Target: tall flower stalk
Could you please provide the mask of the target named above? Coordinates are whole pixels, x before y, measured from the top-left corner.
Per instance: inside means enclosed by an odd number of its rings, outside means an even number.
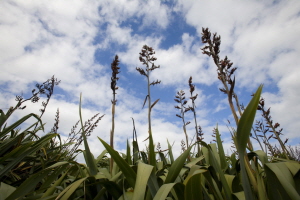
[[[151,95],[150,86],[153,85],[159,84],[161,81],[154,81],[150,83],[150,72],[156,69],[161,67],[156,65],[155,66],[154,61],[158,59],[152,55],[156,54],[155,53],[154,49],[151,47],[146,46],[148,45],[144,45],[141,51],[139,58],[140,62],[142,62],[145,67],[146,67],[145,70],[141,68],[136,68],[137,71],[141,73],[139,74],[146,76],[147,80],[147,87],[148,93],[145,99],[144,104],[144,106],[146,102],[148,99],[148,130],[150,135],[152,133],[151,128],[151,112],[152,108],[159,100],[158,98],[151,106]],[[146,73],[145,71],[146,69]]]
[[[187,101],[186,99],[185,101],[185,95],[184,91],[180,90],[181,91],[178,91],[176,96],[175,97],[174,101],[175,101],[180,104],[174,107],[180,111],[180,114],[176,114],[176,116],[182,119],[183,125],[183,129],[186,139],[186,147],[189,147],[189,142],[188,135],[186,130],[186,126],[191,123],[188,121],[187,123],[185,120],[185,113],[191,110],[191,108],[190,107],[186,107]]]
[[[151,93],[150,86],[153,85],[159,84],[162,82],[158,80],[151,82],[150,81],[150,72],[161,67],[158,65],[153,64],[155,63],[153,62],[157,60],[157,58],[153,56],[155,52],[153,48],[146,45],[144,45],[140,53],[139,59],[142,64],[145,65],[145,70],[137,67],[136,69],[139,73],[147,78],[147,87],[148,93],[145,99],[143,106],[143,108],[146,103],[148,99],[148,131],[150,140],[149,143],[149,148],[152,148],[153,143],[152,139],[151,120],[151,111],[154,106],[159,100],[160,99],[158,99],[152,103],[151,100]],[[156,165],[155,156],[150,153],[149,158],[151,164],[155,166]],[[151,150],[150,150],[149,152],[155,152]]]
[[[119,77],[116,75],[120,73],[119,69],[121,68],[119,67],[118,66],[120,61],[118,59],[118,55],[116,55],[112,63],[111,64],[112,75],[111,80],[111,88],[113,92],[113,99],[111,100],[112,104],[112,125],[110,135],[110,145],[113,149],[114,147],[114,138],[115,120],[115,108],[117,100],[116,99],[116,90],[118,89],[117,84],[117,80],[118,82]],[[110,164],[110,168],[112,172],[113,166],[113,158],[111,158]]]

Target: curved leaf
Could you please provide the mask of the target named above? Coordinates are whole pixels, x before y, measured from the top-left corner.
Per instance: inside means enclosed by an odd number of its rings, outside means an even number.
[[[123,158],[113,149],[104,141],[100,138],[98,136],[98,138],[104,146],[114,160],[117,164],[120,169],[123,173],[131,187],[135,187],[136,180],[136,176],[137,176],[135,172]]]
[[[165,182],[164,182],[165,184],[174,182],[175,181],[183,166],[186,160],[189,155],[190,151],[193,146],[192,144],[187,150],[176,159],[169,169],[169,171],[166,178]]]
[[[144,199],[145,195],[146,188],[148,180],[153,168],[153,166],[145,164],[140,162],[138,165],[137,177],[136,182],[134,189],[134,192],[132,200],[137,200]]]

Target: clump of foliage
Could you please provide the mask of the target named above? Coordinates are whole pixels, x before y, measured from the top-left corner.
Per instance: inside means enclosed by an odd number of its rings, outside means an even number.
[[[256,199],[300,199],[300,154],[299,147],[292,147],[287,145],[287,139],[283,142],[281,138],[282,134],[279,123],[274,123],[270,114],[270,109],[265,108],[264,100],[261,96],[263,85],[259,86],[251,100],[245,108],[240,104],[235,89],[235,78],[234,74],[237,69],[226,56],[222,61],[219,56],[221,39],[216,33],[212,35],[207,27],[202,34],[202,42],[207,45],[202,49],[203,53],[211,57],[217,67],[217,75],[223,86],[220,91],[226,95],[235,121],[235,126],[230,127],[234,151],[231,155],[225,155],[218,126],[214,130],[215,143],[208,144],[203,141],[204,135],[197,118],[195,102],[198,96],[194,94],[195,86],[192,82],[192,77],[189,78],[190,97],[187,99],[184,91],[178,91],[174,100],[179,104],[174,107],[179,110],[178,118],[182,118],[184,138],[181,143],[182,151],[181,155],[175,159],[172,150],[172,146],[167,139],[168,149],[162,151],[160,145],[162,141],[158,142],[155,148],[151,126],[151,111],[160,99],[152,102],[151,97],[150,86],[160,84],[158,80],[150,82],[151,71],[160,67],[153,63],[157,60],[154,56],[155,52],[153,48],[146,45],[142,48],[139,58],[145,68],[137,68],[138,73],[146,77],[148,94],[145,99],[143,108],[148,100],[148,146],[146,151],[140,150],[133,120],[133,130],[132,147],[127,140],[127,148],[126,153],[120,153],[114,150],[113,146],[114,130],[114,119],[116,103],[116,94],[119,69],[119,61],[116,55],[111,65],[112,72],[111,87],[113,92],[112,107],[112,128],[110,134],[110,145],[99,138],[105,149],[96,159],[90,150],[86,139],[104,116],[97,114],[84,123],[81,114],[81,99],[80,97],[79,114],[80,120],[74,125],[66,141],[62,142],[58,133],[59,115],[58,109],[55,119],[55,123],[50,133],[40,137],[36,135],[38,131],[43,130],[42,115],[30,114],[9,125],[6,124],[7,120],[16,109],[22,108],[23,98],[17,95],[17,105],[9,109],[6,114],[0,109],[0,169],[0,199],[60,199],[65,200],[69,199],[134,200],[146,199],[151,200],[180,200],[245,199],[249,200]],[[38,95],[46,94],[48,100],[43,103],[42,113],[44,112],[52,94],[54,86],[60,82],[53,78],[38,86],[38,91],[32,90],[32,97],[26,99],[35,102],[39,99]],[[193,123],[185,121],[185,112],[193,112],[195,131],[193,138],[188,138],[186,126]],[[82,152],[85,158],[86,164],[79,164],[75,160],[80,142],[83,142],[85,148]],[[18,127],[31,117],[36,118],[37,122],[22,131]],[[261,112],[264,120],[258,121],[253,125],[257,109]],[[254,150],[251,138],[259,143],[260,149]],[[273,145],[272,139],[279,143],[279,147]],[[192,148],[197,148],[197,153],[192,153]],[[80,130],[76,131],[80,123]],[[79,141],[75,145],[71,143]]]

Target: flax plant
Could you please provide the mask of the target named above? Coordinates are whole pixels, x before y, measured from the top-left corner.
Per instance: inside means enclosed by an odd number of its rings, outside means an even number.
[[[195,130],[195,136],[196,140],[203,140],[202,135],[199,135],[198,128],[199,128],[197,122],[196,108],[195,101],[197,98],[198,94],[194,95],[193,94],[194,90],[195,92],[195,86],[196,85],[192,84],[192,76],[190,76],[188,83],[189,83],[190,93],[190,98],[192,102],[192,107],[189,106],[190,110],[192,111],[194,116]]]
[[[236,67],[232,68],[231,68],[233,64],[226,56],[224,60],[220,60],[219,55],[220,50],[221,38],[220,36],[217,36],[217,33],[214,33],[212,39],[211,37],[211,33],[208,28],[204,29],[203,27],[202,32],[202,43],[207,44],[203,49],[202,47],[203,54],[205,54],[209,56],[212,56],[214,62],[217,67],[218,74],[218,78],[222,83],[224,87],[225,88],[220,88],[220,91],[227,95],[228,100],[229,104],[231,110],[237,126],[238,124],[239,118],[236,113],[237,110],[241,116],[241,114],[242,114],[237,95],[234,91],[235,83],[235,77],[232,78],[232,76],[236,70],[237,69]],[[233,98],[235,99],[236,103],[236,109],[233,102]]]
[[[264,106],[265,104],[265,102],[263,98],[261,98],[259,102],[259,105],[257,109],[261,111],[262,113],[263,119],[264,117],[266,124],[267,122],[267,127],[270,133],[271,131],[272,135],[269,137],[272,137],[274,133],[275,136],[273,138],[277,140],[279,143],[283,152],[283,154],[289,161],[289,153],[285,146],[286,142],[287,144],[288,139],[287,138],[284,143],[279,136],[282,135],[282,131],[283,129],[278,130],[276,129],[280,127],[280,124],[278,123],[273,123],[272,116],[271,118],[270,112],[270,108],[266,110]],[[272,130],[269,130],[270,129]]]
[[[190,107],[186,107],[186,105],[188,101],[186,100],[185,99],[185,92],[183,90],[179,90],[181,91],[178,91],[176,96],[175,97],[174,101],[175,101],[180,104],[174,107],[180,111],[180,114],[176,114],[176,116],[182,119],[183,126],[183,130],[185,135],[186,140],[185,142],[187,147],[189,147],[189,142],[188,135],[186,130],[186,126],[191,123],[188,121],[187,123],[185,120],[185,113],[191,110],[191,108]]]
[[[119,67],[118,66],[120,61],[118,59],[118,55],[116,55],[112,63],[111,64],[112,75],[111,80],[111,89],[113,92],[113,98],[111,102],[112,102],[112,124],[110,136],[110,145],[113,149],[114,147],[114,138],[115,120],[115,108],[117,100],[116,97],[116,90],[118,89],[117,84],[117,80],[118,82],[119,77],[116,75],[120,73],[119,69],[121,68]],[[113,158],[111,158],[110,165],[110,169],[112,172],[113,166]]]
[[[196,138],[196,141],[201,141],[205,138],[203,138],[203,134],[202,129],[200,125],[198,127],[197,119],[196,108],[195,101],[197,98],[198,94],[194,95],[193,94],[194,90],[195,92],[195,86],[196,85],[192,84],[192,76],[190,76],[188,83],[189,83],[190,93],[190,98],[192,102],[192,106],[189,106],[190,110],[193,112],[195,127],[195,134],[194,138]],[[201,153],[200,148],[200,144],[199,142],[197,143],[198,149],[198,155],[199,157]]]
[[[158,59],[152,55],[156,54],[153,48],[146,45],[144,45],[140,53],[139,54],[139,59],[142,64],[145,65],[145,70],[137,67],[136,69],[139,73],[147,78],[147,89],[148,93],[145,99],[143,107],[148,100],[148,127],[149,139],[150,139],[149,143],[149,148],[155,148],[151,146],[153,145],[152,137],[151,122],[151,113],[152,109],[159,100],[160,99],[158,99],[152,103],[151,100],[151,93],[150,86],[153,85],[159,84],[162,82],[158,80],[151,82],[150,81],[150,72],[158,68],[160,68],[160,65],[155,65],[154,62]],[[154,153],[154,149],[149,151],[150,153],[149,159],[151,164],[155,166],[155,155],[151,154]]]

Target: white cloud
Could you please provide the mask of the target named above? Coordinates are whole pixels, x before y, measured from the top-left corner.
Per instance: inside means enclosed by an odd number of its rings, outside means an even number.
[[[144,1],[134,0],[130,1],[122,0],[118,1],[114,0],[114,1],[107,0],[105,1],[101,1],[99,15],[107,22],[114,25],[118,25],[123,22],[130,18],[134,18],[132,20],[137,23],[141,20],[137,18],[142,18],[142,27],[157,26],[161,28],[166,28],[169,22],[169,11],[168,7],[158,0],[150,1]]]
[[[1,94],[0,99],[1,106],[8,107],[15,104],[13,94],[25,93],[37,82],[41,83],[53,75],[62,80],[60,87],[66,95],[59,94],[50,101],[48,112],[43,118],[48,122],[47,131],[53,125],[56,108],[60,107],[61,117],[60,131],[66,134],[78,119],[78,107],[79,93],[83,92],[83,112],[85,121],[97,113],[106,114],[93,134],[89,137],[89,145],[97,157],[103,149],[97,135],[108,142],[111,125],[111,100],[110,79],[109,64],[104,64],[106,60],[97,60],[97,64],[94,56],[97,49],[115,51],[119,56],[123,67],[122,72],[137,73],[135,67],[142,67],[138,59],[140,50],[145,43],[155,49],[157,59],[156,63],[162,67],[154,71],[150,79],[163,81],[158,87],[165,89],[172,88],[187,90],[188,77],[193,76],[193,83],[209,85],[220,84],[217,79],[216,68],[211,59],[201,53],[200,49],[203,45],[199,39],[202,27],[208,27],[222,36],[221,59],[227,54],[238,68],[236,80],[238,93],[243,92],[252,93],[260,83],[266,83],[266,89],[270,86],[278,88],[278,92],[264,93],[267,105],[271,106],[274,119],[279,121],[286,132],[287,137],[296,138],[300,109],[298,105],[300,98],[298,90],[300,72],[298,68],[300,48],[299,37],[300,18],[298,12],[300,4],[288,2],[270,3],[253,2],[217,1],[204,2],[200,1],[178,1],[175,11],[181,14],[188,24],[196,29],[198,36],[181,29],[181,41],[167,49],[163,47],[162,42],[165,38],[162,30],[167,30],[172,23],[172,9],[158,0],[152,1],[109,1],[28,1],[24,2],[14,1],[0,3],[0,34],[2,38],[0,42],[0,63],[2,71],[0,75],[0,84],[7,86]],[[137,97],[132,88],[120,85],[117,97],[115,140],[117,149],[123,149],[124,141],[132,135],[132,116],[135,120],[140,142],[147,137],[147,108],[141,109],[144,100]],[[179,156],[180,142],[184,137],[180,122],[172,124],[167,118],[176,112],[173,107],[175,103],[159,102],[153,110],[153,134],[155,142],[161,142],[162,148],[166,148],[166,137],[171,142],[176,141],[174,150]],[[208,119],[216,119],[209,114],[214,111],[218,112],[224,108],[222,98],[210,95],[210,91],[199,90],[196,84],[198,96],[196,103],[199,123],[202,127],[208,142],[212,139],[210,135],[215,124]],[[14,119],[30,112],[38,112],[39,106],[35,105],[19,112]],[[219,125],[225,136],[228,132],[226,126]],[[188,133],[193,137],[194,127],[190,125]],[[210,108],[211,102],[220,107]],[[111,49],[113,43],[118,49]]]
[[[266,104],[269,100],[269,104],[272,108],[274,117],[286,128],[286,137],[296,137],[297,128],[295,124],[300,119],[298,102],[300,101],[300,96],[297,87],[300,83],[298,66],[300,49],[299,38],[300,28],[299,3],[281,1],[275,2],[238,2],[228,1],[224,2],[214,1],[207,2],[193,1],[179,1],[176,8],[185,18],[187,23],[195,27],[200,35],[202,27],[209,27],[212,32],[216,32],[221,35],[222,39],[221,50],[221,58],[227,54],[234,64],[234,66],[238,66],[236,81],[236,89],[243,88],[252,92],[261,83],[265,83],[265,90],[268,86],[277,87],[278,91],[266,96]],[[212,60],[208,63],[213,64]]]

